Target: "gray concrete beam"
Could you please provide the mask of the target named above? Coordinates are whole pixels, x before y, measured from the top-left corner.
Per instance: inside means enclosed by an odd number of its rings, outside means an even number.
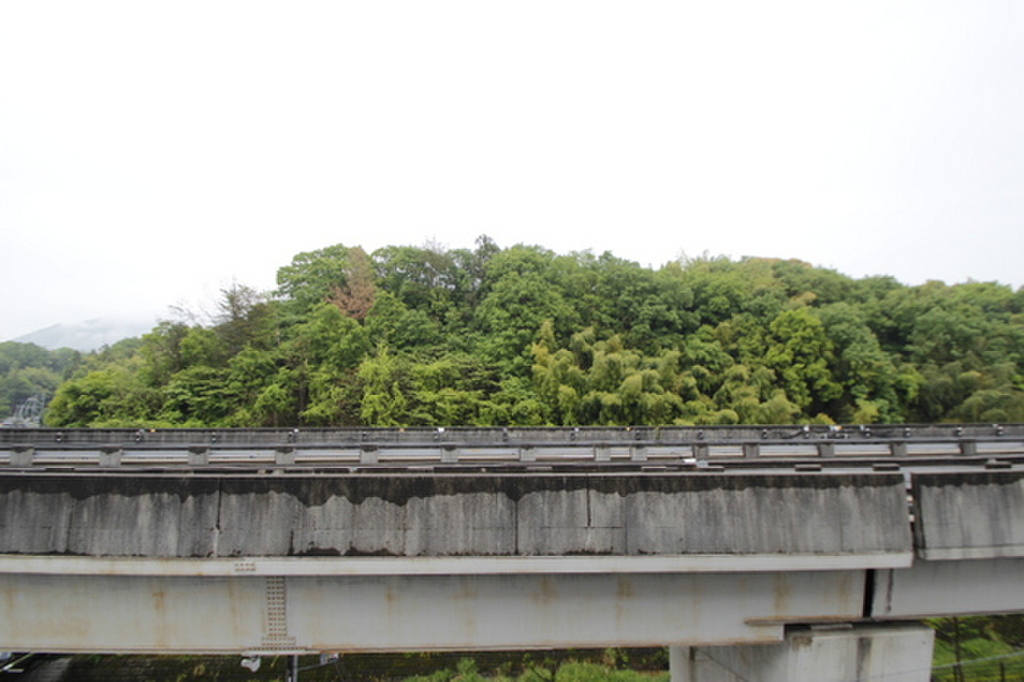
[[[870,610],[871,617],[882,619],[911,619],[952,615],[1024,612],[1024,589],[1020,589],[1024,572],[1024,558],[1001,558],[985,560],[917,561],[909,568],[876,571]]]
[[[909,564],[912,547],[903,478],[899,473],[843,475],[805,474],[742,475],[651,473],[574,475],[342,475],[201,477],[197,476],[21,476],[0,479],[0,553],[171,557],[396,556],[767,556],[820,557],[828,566],[833,558],[857,559],[861,566],[888,567]]]
[[[785,621],[858,617],[863,599],[864,572],[814,571],[797,573],[711,574],[576,575],[292,576],[177,577],[173,576],[0,574],[0,602],[13,617],[0,619],[0,650],[86,652],[216,653],[508,649],[645,646],[686,643],[697,645],[780,641]]]
[[[912,489],[915,506],[915,537],[918,556],[928,560],[1010,557],[1024,557],[1024,470],[993,470],[988,471],[949,473],[918,473],[913,476]]]

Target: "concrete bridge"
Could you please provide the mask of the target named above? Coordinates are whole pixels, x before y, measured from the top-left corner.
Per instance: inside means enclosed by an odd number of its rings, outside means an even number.
[[[321,652],[670,646],[674,678],[702,682],[745,680],[928,680],[932,633],[915,621],[928,616],[1024,611],[1024,427],[1017,425],[900,426],[861,428],[494,429],[155,431],[9,429],[0,432],[0,651],[209,653],[251,656]]]

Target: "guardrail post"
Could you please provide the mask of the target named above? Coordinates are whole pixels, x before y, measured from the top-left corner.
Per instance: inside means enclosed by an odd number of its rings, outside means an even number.
[[[959,443],[960,452],[962,455],[969,456],[977,455],[977,442],[973,440],[961,440]]]
[[[32,462],[34,457],[35,451],[34,447],[16,447],[12,449],[10,456],[10,465],[17,467],[28,467],[32,466]]]
[[[116,467],[120,466],[121,460],[123,453],[123,449],[119,447],[105,447],[100,448],[99,457],[99,465],[102,467]]]
[[[275,465],[295,465],[295,449],[292,447],[280,447],[275,450]]]
[[[691,446],[692,454],[695,459],[702,460],[708,459],[710,452],[709,444],[701,442],[703,443],[693,443]]]
[[[831,441],[819,441],[816,446],[819,457],[833,457],[835,454],[835,443]]]
[[[755,458],[759,456],[759,444],[755,442],[748,442],[742,444],[742,450],[744,458]]]
[[[191,466],[204,466],[209,464],[209,448],[203,447],[190,447],[188,450],[188,464]]]
[[[524,462],[532,462],[536,461],[536,454],[532,446],[521,446],[519,449],[519,461]]]
[[[895,457],[906,457],[908,452],[907,443],[904,441],[892,441],[890,445],[891,454]]]
[[[647,461],[647,450],[645,445],[633,445],[630,449],[630,457],[632,461],[640,461],[642,462]]]
[[[594,458],[596,462],[607,462],[611,461],[611,448],[607,445],[598,445],[594,447]]]
[[[360,449],[360,464],[377,464],[379,461],[379,450],[377,446],[373,445],[367,445],[363,444]]]
[[[459,454],[457,446],[453,445],[444,445],[441,449],[441,463],[457,463],[459,459]]]

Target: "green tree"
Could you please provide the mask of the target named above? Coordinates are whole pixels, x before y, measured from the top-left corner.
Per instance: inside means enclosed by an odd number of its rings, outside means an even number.
[[[319,426],[359,424],[356,369],[371,350],[370,332],[354,318],[346,315],[331,302],[324,302],[314,307],[306,321],[293,327],[290,339],[285,349],[291,370],[278,376],[273,391],[263,398],[264,407],[269,406],[272,396],[274,409],[266,411],[274,420],[280,420],[284,414],[291,412],[300,413],[301,422]],[[286,394],[290,396],[290,402],[283,399]],[[286,402],[291,405],[291,409],[285,408]]]
[[[764,364],[776,372],[788,397],[809,416],[827,412],[830,403],[841,396],[842,388],[834,379],[830,370],[834,347],[821,320],[804,307],[782,312],[769,326],[770,338]]]
[[[196,365],[176,373],[161,390],[162,404],[158,419],[182,427],[206,427],[230,425],[229,417],[237,408],[237,397],[230,392],[231,369],[202,365]]]
[[[476,326],[482,337],[477,348],[488,360],[501,366],[504,371],[520,375],[527,375],[532,365],[530,354],[535,336],[545,320],[550,320],[556,335],[565,339],[576,323],[576,312],[563,296],[558,287],[544,277],[551,272],[544,265],[550,265],[552,258],[547,252],[519,247],[492,258],[488,270],[490,281],[489,290],[476,312]]]
[[[845,301],[822,307],[818,314],[833,345],[831,372],[843,389],[843,394],[833,408],[834,415],[842,422],[866,423],[903,421],[900,406],[901,398],[898,392],[898,372],[893,360],[883,349],[878,339],[868,325],[864,315],[856,306]]]
[[[371,426],[401,426],[409,424],[408,403],[408,377],[405,365],[400,359],[391,353],[385,345],[380,345],[372,356],[366,358],[359,366],[358,373],[362,388],[362,395],[360,415],[364,423]]]
[[[288,302],[290,311],[299,318],[319,303],[325,300],[335,291],[346,286],[353,262],[351,256],[353,249],[340,244],[309,252],[305,252],[295,255],[290,264],[279,269],[277,273],[278,295]]]
[[[160,397],[157,392],[140,382],[137,363],[122,363],[87,372],[62,384],[50,404],[44,420],[51,427],[122,427],[145,426],[158,422],[155,412],[159,408]]]
[[[381,287],[389,292],[410,309],[422,311],[436,321],[441,322],[456,303],[456,296],[462,280],[455,258],[440,246],[435,245],[420,248],[388,246],[373,253],[373,264]]]
[[[276,312],[273,303],[263,294],[250,287],[238,284],[233,285],[221,291],[221,298],[218,304],[218,312],[213,329],[221,340],[226,358],[234,355],[249,346],[260,349],[268,349],[274,347],[278,341]]]

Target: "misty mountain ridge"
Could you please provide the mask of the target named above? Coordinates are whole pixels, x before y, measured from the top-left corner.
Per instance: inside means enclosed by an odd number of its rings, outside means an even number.
[[[152,330],[156,323],[152,320],[122,318],[96,318],[72,324],[56,324],[24,335],[11,340],[22,343],[32,343],[49,350],[68,348],[83,352],[90,352],[115,343],[126,338],[138,337]]]

